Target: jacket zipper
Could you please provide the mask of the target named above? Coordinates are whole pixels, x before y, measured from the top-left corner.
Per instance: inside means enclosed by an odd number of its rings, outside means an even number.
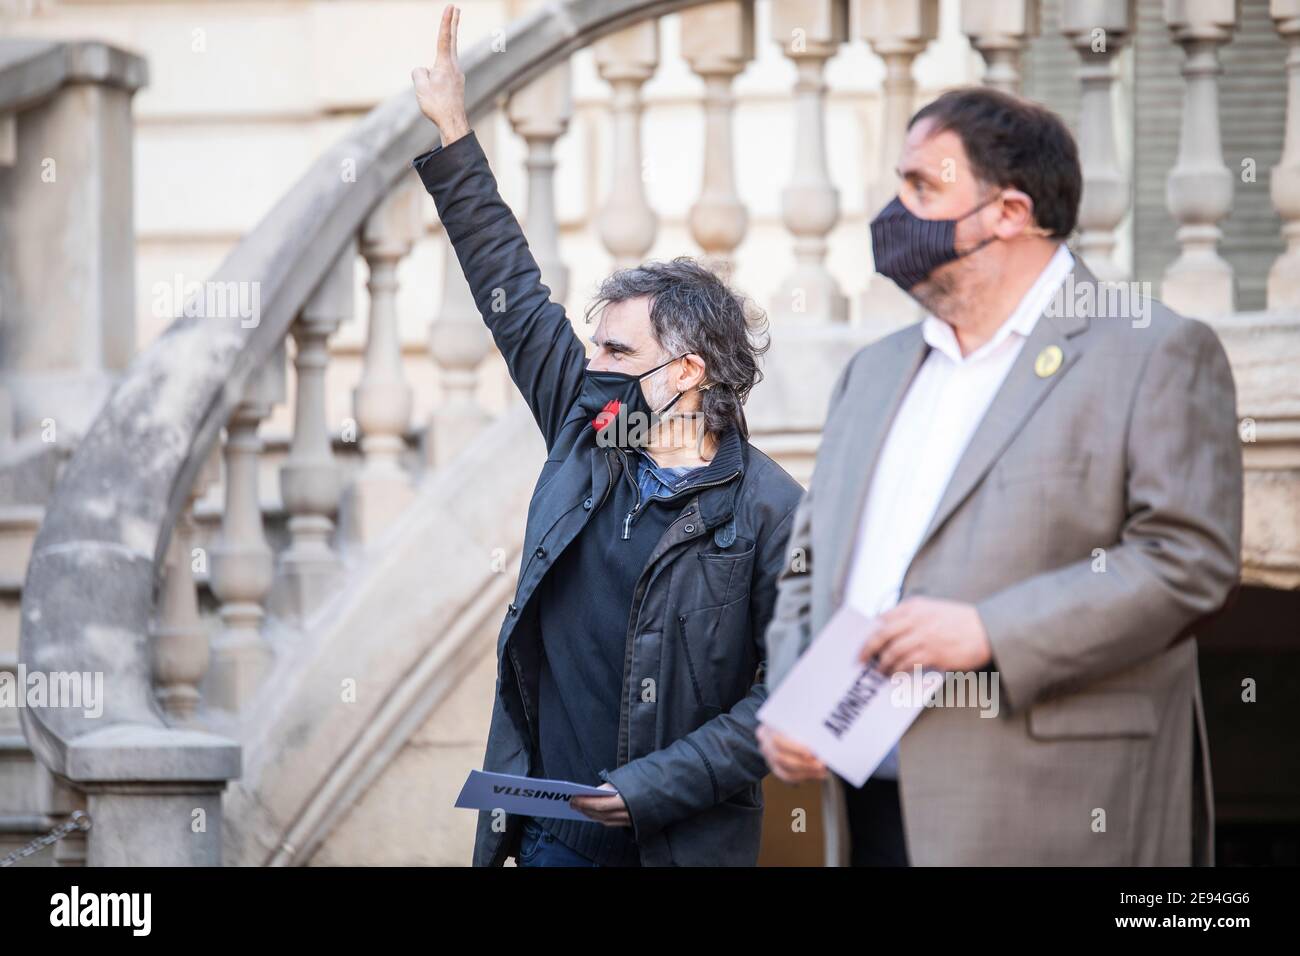
[[[633,508],[625,517],[623,528],[622,540],[630,540],[630,524],[632,519],[640,507],[640,490],[638,484],[637,493],[637,498]]]
[[[633,484],[636,495],[633,508],[627,513],[623,525],[622,540],[630,540],[630,522],[641,506],[639,483],[634,476],[626,455],[620,447],[618,451],[622,461],[624,473]]]

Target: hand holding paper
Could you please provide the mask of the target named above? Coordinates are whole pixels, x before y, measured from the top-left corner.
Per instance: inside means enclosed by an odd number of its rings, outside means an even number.
[[[755,730],[761,752],[775,776],[786,783],[797,784],[812,780],[824,780],[828,771],[825,764],[803,745],[784,734],[761,722]]]
[[[928,597],[912,596],[880,612],[874,619],[872,631],[858,658],[864,663],[878,657],[877,668],[885,674],[911,670],[915,666],[947,671],[965,671],[983,667],[991,661],[991,648],[979,614],[973,605],[962,602]]]
[[[569,782],[471,770],[467,780],[455,803],[455,807],[482,810],[501,810],[510,814],[590,821],[590,817],[571,806],[570,799],[577,796],[597,797],[607,801],[611,798],[609,789],[589,786]]]
[[[926,671],[918,688],[910,686],[911,677],[893,681],[872,663],[864,664],[858,658],[865,641],[870,637],[875,621],[847,605],[836,612],[786,678],[758,711],[760,722],[803,745],[856,788],[864,784],[943,682],[941,672]]]
[[[605,783],[599,789],[606,792],[602,796],[576,796],[571,799],[571,806],[585,814],[592,820],[607,826],[631,826],[632,822],[628,808],[624,799],[610,783]]]

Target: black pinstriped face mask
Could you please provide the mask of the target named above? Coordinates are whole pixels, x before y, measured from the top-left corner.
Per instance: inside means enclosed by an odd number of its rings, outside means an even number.
[[[991,236],[960,253],[955,246],[955,229],[957,223],[982,209],[1001,194],[996,193],[956,219],[923,219],[910,212],[897,196],[881,210],[870,225],[876,271],[892,280],[904,290],[909,291],[941,266],[979,250],[997,237]]]

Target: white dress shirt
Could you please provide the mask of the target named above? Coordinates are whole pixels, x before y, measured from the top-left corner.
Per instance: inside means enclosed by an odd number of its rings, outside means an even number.
[[[930,349],[902,401],[886,437],[872,479],[860,523],[846,590],[846,602],[870,617],[897,603],[904,576],[965,449],[1034,326],[1074,266],[1074,258],[1062,243],[1019,304],[985,344],[963,358],[953,327],[929,314],[922,321],[922,334]],[[897,746],[874,773],[877,778],[897,779]]]

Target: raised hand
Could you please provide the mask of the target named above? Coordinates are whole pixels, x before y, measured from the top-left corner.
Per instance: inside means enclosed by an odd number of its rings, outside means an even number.
[[[464,85],[465,79],[458,62],[457,39],[460,11],[451,4],[444,8],[439,31],[436,57],[432,68],[416,67],[411,75],[418,103],[423,114],[437,126],[444,146],[466,135],[470,129],[465,107]]]

